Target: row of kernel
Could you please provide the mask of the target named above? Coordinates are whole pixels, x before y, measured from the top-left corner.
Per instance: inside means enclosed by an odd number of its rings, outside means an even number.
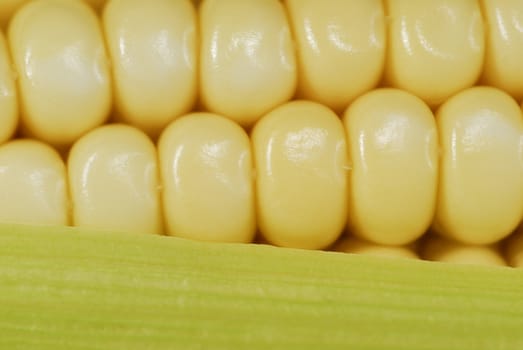
[[[323,103],[337,111],[343,111],[355,97],[381,83],[406,90],[421,98],[432,107],[436,107],[456,93],[477,83],[489,85],[502,89],[519,101],[523,98],[523,71],[518,67],[523,57],[523,36],[520,29],[523,18],[523,6],[520,1],[461,0],[457,1],[440,0],[420,1],[400,0],[344,1],[330,0],[319,2],[312,0],[286,0],[290,21],[297,45],[298,79],[298,92],[301,96]]]
[[[257,228],[268,241],[280,246],[315,249],[325,248],[336,241],[346,226],[353,234],[378,244],[403,245],[414,242],[429,229],[467,244],[492,244],[505,238],[517,227],[523,215],[523,120],[521,110],[510,96],[494,88],[476,87],[462,92],[445,102],[434,117],[425,103],[411,94],[397,89],[378,89],[359,97],[346,112],[342,121],[329,108],[311,101],[295,101],[284,104],[265,115],[253,129],[250,141],[244,129],[226,118],[211,113],[195,113],[177,119],[164,130],[158,142],[159,166],[154,145],[144,133],[133,127],[119,124],[108,125],[89,132],[73,145],[68,157],[69,192],[74,225],[130,231],[162,233],[162,216],[167,234],[203,240],[249,242]],[[49,185],[45,178],[58,179],[65,170],[56,166],[60,161],[58,156],[21,155],[13,145],[37,145],[37,141],[17,140],[1,148],[2,170],[1,193],[9,199],[0,212],[1,221],[18,221],[24,214],[30,220],[41,217],[50,210],[59,210],[47,224],[68,224],[65,180]],[[39,163],[52,158],[52,171],[41,170]],[[54,196],[62,198],[50,202],[64,205],[50,205],[47,199]]]
[[[502,241],[491,244],[479,245],[473,245],[440,236],[430,232],[425,235],[415,242],[407,245],[395,246],[380,244],[356,237],[352,236],[344,236],[328,249],[339,252],[370,255],[391,258],[398,258],[419,259],[457,264],[462,264],[523,267],[523,227],[521,227]]]
[[[82,134],[107,120],[114,104],[114,119],[137,126],[155,138],[170,121],[194,108],[199,95],[201,108],[227,116],[248,129],[263,115],[295,95],[319,102],[340,113],[359,95],[381,83],[411,91],[433,107],[459,91],[478,82],[502,88],[518,100],[523,97],[523,85],[518,66],[523,48],[519,26],[522,9],[519,3],[469,0],[452,1],[438,0],[415,2],[405,0],[369,1],[307,1],[206,0],[197,9],[189,0],[169,1],[108,0],[102,12],[102,27],[92,9],[79,1],[37,0],[22,6],[9,25],[9,42],[19,82],[23,132],[57,146],[69,145]],[[17,117],[15,93],[11,86],[7,87],[12,117],[4,132],[11,136]],[[0,52],[0,72],[9,77],[7,53],[3,46]]]

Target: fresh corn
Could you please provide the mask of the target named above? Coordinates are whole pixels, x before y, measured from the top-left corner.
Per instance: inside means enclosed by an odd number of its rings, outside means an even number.
[[[485,49],[484,30],[479,1],[473,0],[435,0],[421,1],[401,0],[384,0],[390,20],[388,35],[388,53],[385,78],[388,83],[416,94],[432,106],[437,106],[457,92],[474,84],[481,73]]]
[[[439,130],[441,153],[441,166],[438,205],[433,226],[437,231],[466,243],[477,244],[490,244],[510,234],[521,220],[523,211],[523,120],[520,107],[507,95],[495,89],[486,87],[477,87],[459,93],[444,103],[436,115]]]
[[[163,205],[167,233],[176,236],[209,241],[234,242],[252,242],[255,232],[255,212],[254,191],[252,183],[252,158],[248,136],[242,128],[226,118],[210,113],[195,113],[184,117],[171,124],[162,134],[158,147],[163,197]]]
[[[299,98],[310,99],[321,103],[341,114],[349,103],[363,93],[377,86],[382,75],[385,61],[386,33],[385,11],[381,0],[369,0],[365,1],[353,0],[341,1],[337,0],[286,0],[286,4],[295,39],[298,68],[298,79],[297,94]]]
[[[0,191],[2,200],[0,214],[0,222],[21,222],[42,225],[68,225],[70,222],[68,213],[69,207],[67,192],[67,182],[65,165],[57,152],[48,145],[37,140],[16,140],[0,146]]]
[[[90,8],[82,2],[66,0],[46,0],[32,2],[21,8],[10,24],[9,31],[9,42],[19,84],[22,123],[27,133],[54,145],[61,146],[69,145],[86,132],[103,123],[108,117],[111,99],[111,82],[108,61],[104,48],[102,32],[97,18]]]
[[[139,232],[162,233],[162,216],[160,208],[160,197],[158,192],[159,180],[156,151],[153,144],[144,133],[130,126],[114,124],[104,126],[94,130],[87,134],[72,147],[68,158],[68,178],[72,208],[72,221],[74,225],[79,226],[120,230],[130,232]]]
[[[486,48],[482,78],[481,83],[499,88],[509,93],[518,101],[523,100],[523,72],[519,67],[523,54],[523,40],[520,29],[523,24],[523,13],[519,10],[521,3],[517,0],[480,0],[485,23]]]
[[[386,245],[378,244],[354,237],[344,237],[331,247],[332,251],[340,252],[360,254],[384,257],[399,258],[404,258],[419,259],[416,249],[415,244],[398,246]]]
[[[418,238],[425,232],[433,217],[436,198],[436,190],[438,175],[437,134],[434,118],[430,110],[419,98],[400,90],[382,89],[368,93],[355,101],[347,110],[343,117],[349,145],[352,170],[350,178],[351,184],[349,220],[350,230],[357,235],[377,243],[396,245],[407,244]]]
[[[144,9],[143,0],[123,0],[119,1],[111,1],[105,9],[103,17],[103,23],[109,56],[112,63],[114,82],[116,113],[119,120],[139,127],[153,137],[157,137],[164,128],[175,118],[190,111],[194,106],[197,90],[197,51],[196,12],[190,1],[152,1]]]
[[[250,127],[264,114],[292,97],[296,86],[296,61],[290,29],[283,6],[278,0],[209,0],[202,3],[199,10],[200,28],[200,96],[204,107],[213,111],[231,118],[243,126]]]
[[[497,266],[505,266],[506,262],[501,253],[498,245],[473,245],[460,243],[440,237],[432,235],[425,239],[420,249],[422,257],[427,260],[453,263],[458,264],[492,265]]]
[[[252,141],[256,172],[257,206],[260,231],[271,242],[281,246],[300,248],[318,249],[326,247],[334,242],[344,227],[347,215],[347,185],[346,168],[348,164],[346,145],[342,123],[334,113],[324,106],[308,101],[294,101],[279,107],[267,114],[255,127],[252,133]]]
[[[522,266],[522,229],[512,235],[523,217],[523,117],[519,103],[523,96],[518,62],[523,59],[519,19],[523,13],[521,2],[492,0],[350,1],[205,0],[199,5],[188,0],[114,0],[102,1],[59,0],[1,1],[0,20],[7,29],[7,42],[0,36],[0,166],[0,305],[6,316],[0,327],[0,348],[221,348],[522,349],[523,306],[519,298],[523,285],[522,271],[498,266]],[[250,243],[254,240],[285,247],[411,258],[389,259],[222,242]],[[452,262],[454,265],[415,261],[419,259]],[[23,138],[9,141],[16,129]],[[180,238],[220,243],[189,242]],[[474,267],[459,264],[499,265]]]

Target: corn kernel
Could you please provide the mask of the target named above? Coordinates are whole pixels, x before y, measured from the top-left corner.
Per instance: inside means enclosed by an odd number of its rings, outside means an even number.
[[[347,216],[347,156],[346,145],[342,123],[332,111],[321,105],[308,101],[294,101],[279,107],[264,116],[256,125],[252,132],[252,142],[255,160],[257,197],[257,211],[260,231],[269,242],[280,246],[313,249],[325,248],[337,239],[344,227]]]

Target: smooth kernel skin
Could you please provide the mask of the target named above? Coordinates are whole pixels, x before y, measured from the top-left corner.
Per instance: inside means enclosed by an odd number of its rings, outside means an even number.
[[[480,76],[485,52],[483,23],[479,3],[475,0],[426,0],[422,1],[402,0],[385,0],[389,20],[387,58],[385,78],[388,85],[406,90],[420,97],[432,107],[439,105],[452,95],[474,84]]]
[[[197,61],[196,12],[190,0],[173,1],[169,0],[110,0],[103,11],[103,21],[108,50],[111,57],[114,81],[115,99],[119,120],[138,127],[154,138],[158,137],[161,132],[171,121],[192,109],[197,95]]]
[[[163,205],[168,234],[180,237],[204,241],[248,243],[253,240],[255,232],[255,209],[252,167],[252,157],[249,139],[245,131],[235,123],[219,115],[208,113],[194,113],[182,117],[173,122],[161,135],[158,146],[163,188]]]
[[[319,249],[327,247],[337,239],[343,230],[347,216],[347,155],[345,138],[342,123],[332,111],[324,106],[310,101],[293,101],[278,107],[266,115],[257,123],[252,132],[251,137],[255,159],[257,200],[257,211],[260,231],[269,242],[279,246],[309,249]]]
[[[0,222],[8,222],[41,225],[50,225],[63,226],[69,224],[69,205],[67,193],[67,181],[66,168],[59,154],[48,145],[35,140],[23,139],[18,139],[0,146]]]
[[[60,0],[37,0],[22,7],[13,18],[9,27],[8,38],[14,65],[18,73],[18,78],[23,127],[27,134],[56,146],[68,146],[86,132],[101,124],[107,119],[111,103],[111,83],[108,60],[106,56],[103,37],[98,19],[92,8],[80,1]]]
[[[162,218],[159,189],[159,181],[156,150],[150,139],[142,132],[134,127],[118,124],[111,124],[96,129],[85,135],[73,145],[68,158],[68,172],[71,198],[73,205],[73,225],[78,226],[138,233],[162,233]]]
[[[12,137],[16,130],[18,123],[18,115],[19,111],[18,106],[18,94],[14,78],[14,73],[11,66],[10,55],[5,38],[0,31],[0,144],[5,142]]]
[[[28,3],[32,0],[0,0],[0,26],[3,28],[7,27],[10,20],[17,10],[27,3]],[[94,8],[98,10],[102,8],[106,1],[107,0],[82,0],[89,4]]]
[[[387,245],[405,245],[419,238],[429,227],[435,211],[438,175],[437,132],[432,112],[424,102],[410,93],[395,89],[378,89],[361,96],[346,111],[343,119],[347,137],[351,162],[348,229],[355,235],[375,243]]]
[[[444,262],[456,264],[488,265],[492,266],[505,266],[507,265],[499,250],[498,245],[475,245],[465,244],[433,235],[423,241],[420,249],[422,258],[426,260]]]
[[[408,246],[390,246],[377,244],[354,237],[345,237],[333,246],[332,250],[339,252],[368,255],[391,258],[401,258],[418,259],[418,256],[412,247]]]
[[[250,127],[265,113],[288,100],[293,96],[296,86],[296,67],[294,49],[290,31],[283,6],[278,0],[206,0],[201,3],[199,12],[201,41],[200,50],[200,93],[203,106],[208,110],[228,117],[245,127]]]
[[[523,60],[523,30],[523,3],[519,0],[480,0],[483,15],[485,20],[486,42],[485,62],[483,70],[482,83],[488,85],[502,89],[519,101],[523,100],[523,71],[520,64]]]
[[[296,43],[296,51],[298,66],[298,96],[324,104],[338,113],[342,113],[356,97],[376,86],[380,80],[384,67],[385,60],[386,30],[384,9],[381,0],[369,0],[365,1],[355,0],[286,0],[285,4],[288,10],[291,25]]]
[[[489,87],[476,87],[464,91],[454,96],[442,105],[436,115],[440,141],[441,157],[437,208],[433,227],[436,232],[463,243],[472,244],[489,244],[499,241],[511,233],[522,219],[523,210],[523,115],[517,103],[507,94],[497,89]]]

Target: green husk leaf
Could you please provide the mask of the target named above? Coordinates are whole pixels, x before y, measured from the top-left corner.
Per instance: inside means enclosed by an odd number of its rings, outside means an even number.
[[[202,243],[161,236],[124,234],[76,228],[39,227],[3,224],[0,230],[0,349],[341,349],[460,349],[523,349],[523,270],[509,268],[462,266],[430,262],[380,258],[339,253],[287,249],[258,245]]]

